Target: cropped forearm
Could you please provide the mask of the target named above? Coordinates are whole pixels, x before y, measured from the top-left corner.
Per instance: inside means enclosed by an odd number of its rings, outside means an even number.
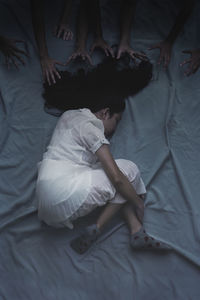
[[[172,44],[173,44],[179,34],[183,28],[184,25],[191,13],[193,9],[194,3],[194,1],[192,0],[187,0],[183,2],[181,10],[177,17],[175,22],[168,35],[166,39],[166,41]]]
[[[87,0],[88,4],[88,8],[90,23],[91,21],[91,26],[93,29],[93,31],[95,38],[103,38],[103,33],[101,25],[101,14],[99,0]]]
[[[123,2],[121,19],[120,22],[120,42],[123,43],[128,43],[129,45],[131,31],[131,27],[133,18],[135,12],[136,2],[137,1],[133,0],[131,1],[127,1]]]
[[[86,45],[87,38],[88,32],[88,24],[86,8],[85,2],[86,1],[82,0],[80,6],[79,14],[78,18],[77,27],[77,38],[76,42],[77,48],[81,48],[84,49]]]
[[[72,4],[72,0],[66,0],[65,2],[65,6],[63,14],[61,18],[61,23],[64,24],[68,25],[69,24],[69,20],[71,12]]]
[[[39,56],[42,57],[48,56],[48,51],[46,43],[45,33],[44,16],[44,5],[43,1],[37,0],[31,0],[31,7],[32,19],[33,29],[35,37],[39,52]]]

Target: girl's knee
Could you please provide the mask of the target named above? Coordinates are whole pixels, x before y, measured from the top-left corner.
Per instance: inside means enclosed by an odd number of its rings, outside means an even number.
[[[133,162],[129,160],[122,159],[118,159],[117,161],[116,159],[116,162],[118,166],[123,173],[123,174],[127,176],[130,182],[132,182],[136,177],[140,177],[140,172],[136,164]]]

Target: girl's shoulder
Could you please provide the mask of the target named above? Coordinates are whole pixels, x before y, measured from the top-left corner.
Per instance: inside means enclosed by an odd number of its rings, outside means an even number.
[[[68,126],[72,125],[70,126],[74,127],[84,127],[90,124],[99,129],[104,130],[103,122],[99,119],[87,108],[83,108],[81,109],[69,110],[64,113],[63,114],[60,119],[60,120],[65,122],[69,125]]]

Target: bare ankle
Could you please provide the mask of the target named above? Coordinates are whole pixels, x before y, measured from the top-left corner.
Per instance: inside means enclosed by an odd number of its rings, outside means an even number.
[[[101,224],[97,223],[96,222],[96,226],[99,231],[101,231],[103,226]]]
[[[131,229],[131,235],[135,234],[137,232],[141,229],[142,225],[139,223],[138,225]]]

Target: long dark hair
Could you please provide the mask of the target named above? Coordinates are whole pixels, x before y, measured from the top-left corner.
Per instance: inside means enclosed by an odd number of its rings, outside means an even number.
[[[44,91],[43,96],[46,101],[46,104],[57,108],[63,111],[71,109],[85,108],[89,108],[93,113],[107,107],[110,109],[110,114],[122,112],[125,108],[125,99],[128,97],[136,94],[148,84],[152,76],[152,65],[147,61],[143,61],[136,67],[132,67],[130,64],[130,60],[125,57],[118,60],[109,57],[92,69],[86,72],[84,69],[80,69],[74,74],[72,74],[67,71],[61,72],[61,79],[51,86],[44,84]]]

